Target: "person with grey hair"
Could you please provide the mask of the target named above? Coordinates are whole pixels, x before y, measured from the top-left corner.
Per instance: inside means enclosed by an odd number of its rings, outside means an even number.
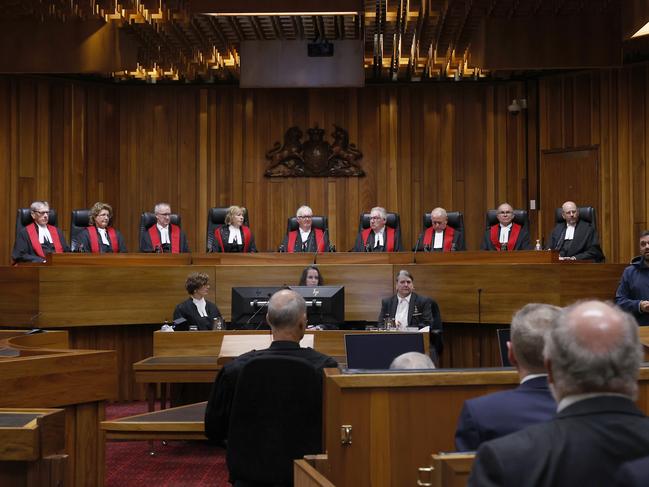
[[[447,212],[444,208],[438,207],[431,210],[431,226],[419,235],[414,251],[439,252],[461,251],[466,250],[463,231],[452,227],[448,226],[448,216]]]
[[[400,230],[386,226],[387,217],[387,213],[384,207],[373,207],[370,212],[370,228],[362,229],[358,234],[352,252],[396,252],[401,251],[401,241]]]
[[[407,352],[395,357],[389,368],[392,370],[419,369],[434,369],[435,365],[430,357],[420,352]]]
[[[394,319],[397,329],[404,330],[411,327],[421,329],[429,326],[430,354],[434,362],[438,363],[443,349],[442,330],[442,321],[438,304],[431,298],[414,293],[414,276],[408,271],[403,269],[398,272],[395,281],[396,294],[382,300],[380,313],[377,320],[379,324],[384,324],[386,319]]]
[[[284,238],[280,247],[280,251],[289,253],[300,252],[328,252],[330,248],[328,233],[321,229],[312,226],[313,220],[313,211],[309,206],[303,205],[297,209],[296,214],[298,229],[289,231]]]
[[[465,401],[459,418],[455,435],[455,446],[458,451],[475,451],[483,442],[518,431],[530,425],[551,420],[555,416],[556,403],[549,390],[543,355],[546,334],[556,325],[561,309],[555,306],[546,304],[530,303],[516,312],[512,318],[510,330],[511,341],[507,341],[507,354],[510,362],[516,369],[519,376],[520,384],[516,389],[497,392]]]
[[[300,295],[291,290],[282,290],[275,293],[269,301],[266,319],[270,326],[272,335],[272,342],[269,348],[245,353],[223,367],[219,373],[212,388],[205,415],[205,433],[208,438],[216,442],[223,442],[227,437],[230,412],[238,377],[244,365],[256,357],[291,357],[300,358],[309,362],[319,369],[337,367],[337,362],[332,358],[309,348],[300,348],[300,342],[304,336],[306,324],[306,303]]]
[[[68,252],[71,251],[66,242],[64,234],[59,228],[49,224],[49,218],[50,210],[48,201],[34,201],[30,207],[32,222],[23,228],[18,232],[12,253],[12,258],[14,262],[46,262],[46,254]]]
[[[102,253],[123,253],[127,252],[125,241],[120,231],[116,229],[110,224],[113,216],[113,209],[109,204],[101,202],[97,202],[90,208],[89,223],[90,225],[81,231],[77,237],[76,250],[79,252]],[[73,238],[73,248],[75,247]]]
[[[633,317],[609,304],[597,301],[586,301],[577,303],[563,310],[555,328],[548,334],[544,349],[544,355],[550,388],[558,404],[556,418],[548,422],[531,426],[521,431],[482,444],[478,451],[469,480],[468,486],[613,486],[616,472],[623,463],[649,455],[649,420],[635,405],[639,367],[643,356],[636,323]]]
[[[486,231],[481,246],[481,250],[498,251],[531,250],[529,231],[527,227],[514,222],[514,208],[508,203],[503,203],[498,206],[496,216],[499,223],[490,226]]]
[[[189,251],[186,234],[176,225],[171,223],[171,209],[169,203],[161,202],[154,205],[154,212],[156,220],[156,224],[151,226],[149,229],[142,232],[140,239],[140,252],[144,252],[149,253],[153,252],[166,253],[188,253]]]

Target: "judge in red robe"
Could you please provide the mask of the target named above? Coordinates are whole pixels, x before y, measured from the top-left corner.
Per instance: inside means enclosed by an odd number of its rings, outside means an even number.
[[[485,233],[481,246],[481,250],[503,251],[522,250],[531,250],[529,233],[527,228],[514,222],[514,211],[511,205],[504,203],[497,208],[497,218],[499,223],[490,227]]]
[[[416,246],[414,250],[418,251],[435,252],[442,252],[461,251],[466,250],[463,232],[462,230],[448,226],[448,218],[446,209],[439,207],[431,210],[431,219],[432,225],[419,235]]]
[[[89,219],[90,225],[77,235],[76,250],[80,252],[99,253],[122,253],[127,252],[126,244],[120,232],[116,229],[109,225],[113,215],[113,211],[111,206],[105,203],[98,202],[93,205],[90,211],[90,215]],[[73,239],[73,247],[75,247],[74,237]]]
[[[157,203],[154,208],[154,212],[156,219],[156,224],[151,226],[148,230],[142,233],[140,241],[140,252],[175,253],[188,253],[189,251],[186,235],[177,225],[170,223],[171,219],[171,209],[169,203]]]
[[[280,246],[280,252],[286,252],[290,253],[299,252],[308,252],[312,253],[319,252],[328,252],[330,247],[327,233],[321,229],[312,227],[313,210],[307,206],[301,206],[296,213],[299,229],[288,232]]]
[[[226,215],[224,225],[220,225],[215,229],[212,247],[212,252],[241,252],[246,253],[257,252],[253,235],[249,227],[243,224],[244,220],[244,208],[237,206],[230,206]]]
[[[33,222],[22,229],[18,232],[12,254],[12,258],[14,262],[45,262],[47,253],[56,253],[69,252],[70,250],[66,242],[64,234],[59,228],[49,224],[49,205],[47,201],[35,201],[30,205],[31,215]]]
[[[390,228],[386,226],[387,214],[385,208],[379,207],[373,207],[370,212],[370,228],[361,230],[358,234],[352,251],[357,252],[396,252],[401,251],[401,241],[399,229]]]

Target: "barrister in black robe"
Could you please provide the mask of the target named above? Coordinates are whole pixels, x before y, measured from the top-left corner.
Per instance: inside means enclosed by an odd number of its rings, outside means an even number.
[[[593,260],[596,262],[603,262],[605,258],[602,250],[599,244],[599,240],[597,232],[593,225],[585,221],[579,219],[578,209],[575,203],[568,201],[562,205],[562,214],[565,222],[557,224],[552,231],[551,236],[550,249],[559,251],[561,260]],[[575,229],[572,238],[566,238],[569,225]]]
[[[213,329],[214,318],[220,318],[222,321],[222,316],[216,304],[206,299],[209,293],[210,287],[208,274],[203,273],[193,273],[188,276],[185,287],[189,295],[188,299],[178,304],[175,309],[173,316],[174,320],[179,318],[183,318],[187,321],[186,326],[195,325],[200,330],[209,330]]]

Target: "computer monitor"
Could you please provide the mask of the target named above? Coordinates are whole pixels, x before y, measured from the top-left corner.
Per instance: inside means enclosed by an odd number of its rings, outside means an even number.
[[[415,332],[400,333],[396,332],[383,332],[371,334],[351,334],[345,335],[345,346],[348,369],[389,369],[391,363],[398,356],[407,352],[416,352],[425,353],[423,333]]]
[[[282,287],[233,287],[231,298],[231,322],[229,328],[234,329],[252,329],[257,328],[266,323],[267,304],[271,296],[276,292],[284,288]]]
[[[303,286],[290,286],[290,289],[301,295],[305,299],[307,306],[307,317],[309,325],[342,325],[345,321],[344,286],[317,286],[313,287]]]

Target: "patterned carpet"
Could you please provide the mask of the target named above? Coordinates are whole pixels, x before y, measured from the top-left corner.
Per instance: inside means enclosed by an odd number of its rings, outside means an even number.
[[[223,449],[209,445],[205,442],[191,441],[171,441],[164,447],[160,441],[153,444],[157,455],[149,456],[149,443],[145,441],[108,441],[106,448],[106,464],[105,487],[139,487],[145,485],[154,485],[158,487],[226,487],[231,485],[227,482],[228,473]],[[106,409],[106,418],[111,419],[147,412],[145,401],[108,405]]]

